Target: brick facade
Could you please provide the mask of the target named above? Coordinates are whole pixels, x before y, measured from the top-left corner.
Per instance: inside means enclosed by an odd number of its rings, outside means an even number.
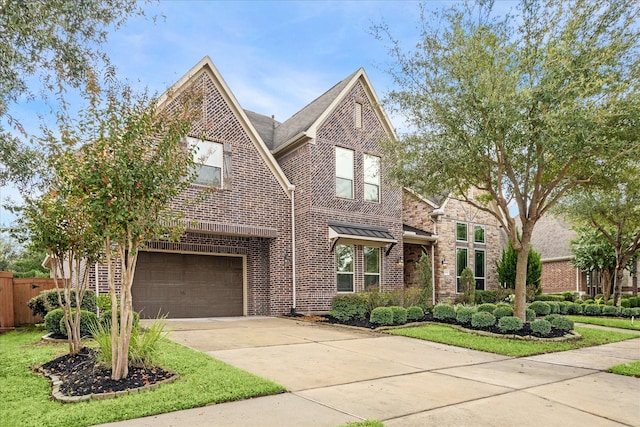
[[[541,280],[541,285],[544,293],[549,293],[573,291],[577,291],[586,292],[586,278],[584,272],[577,273],[576,268],[572,265],[571,260],[565,260],[543,261]],[[575,285],[578,281],[578,286]]]

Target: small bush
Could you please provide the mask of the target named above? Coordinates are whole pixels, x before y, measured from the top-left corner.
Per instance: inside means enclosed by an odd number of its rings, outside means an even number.
[[[386,326],[387,325],[392,325],[394,320],[393,310],[389,307],[377,307],[373,309],[370,315],[370,322],[374,324]]]
[[[111,315],[112,317],[112,312],[109,310],[107,310],[102,312],[100,316],[99,321],[105,328],[110,329],[112,320]],[[139,313],[134,311],[133,314],[133,328],[138,326],[140,317]],[[120,324],[120,313],[118,310],[117,314],[118,320],[118,328]]]
[[[518,317],[512,316],[504,316],[498,319],[498,327],[501,332],[505,333],[518,331],[523,328],[523,322]]]
[[[611,305],[607,305],[602,307],[602,314],[608,316],[617,316],[619,313],[619,309],[616,307]]]
[[[501,319],[502,317],[513,316],[514,312],[513,308],[510,306],[504,305],[500,305],[496,307],[497,308],[493,311],[493,315],[497,318],[495,319]]]
[[[433,317],[438,320],[445,321],[451,321],[456,319],[456,314],[455,309],[453,306],[446,304],[438,304],[433,307]]]
[[[32,311],[33,316],[40,316],[44,317],[49,312],[60,307],[58,300],[57,289],[51,289],[40,292],[40,294],[29,300],[27,304]],[[81,305],[81,309],[93,312],[96,312],[96,297],[94,292],[90,290],[86,290]],[[71,307],[75,309],[75,289],[71,289],[70,297],[71,301]],[[64,305],[65,302],[64,293],[61,290],[61,298]]]
[[[630,308],[635,308],[640,307],[640,296],[634,296],[636,297],[631,297],[629,298]]]
[[[620,302],[621,308],[630,308],[631,306],[630,300],[627,298],[622,298]]]
[[[486,312],[477,312],[472,315],[471,322],[472,327],[477,328],[486,328],[495,325],[496,319],[494,315],[490,313]]]
[[[384,295],[375,289],[371,291],[365,292],[363,294],[366,299],[367,312],[370,313],[377,307],[385,306]]]
[[[60,328],[60,322],[63,318],[64,314],[62,309],[58,308],[50,311],[45,315],[44,320],[45,327],[48,333],[51,333],[57,335],[62,335]]]
[[[559,314],[567,314],[568,312],[568,307],[574,303],[567,301],[566,301],[558,304],[559,310]]]
[[[474,313],[476,313],[476,308],[472,307],[461,306],[457,308],[456,313],[456,320],[458,323],[465,324],[470,324],[471,322],[471,318]]]
[[[393,324],[398,325],[405,324],[407,321],[407,311],[404,307],[398,306],[390,306],[392,307],[388,307],[392,310],[393,316]]]
[[[589,298],[589,299],[584,300],[584,304],[593,304],[595,303],[594,299]]]
[[[137,326],[133,327],[128,355],[130,364],[134,366],[139,366],[150,367],[156,365],[160,342],[166,338],[167,334],[164,329],[166,324],[164,316],[155,322],[151,327],[144,332]],[[100,361],[106,365],[111,365],[111,336],[110,329],[105,327],[98,321],[91,331],[91,332],[100,349]]]
[[[366,318],[367,310],[367,297],[358,293],[351,294],[338,295],[332,298],[332,308],[330,311],[330,315],[341,321],[360,320]]]
[[[550,314],[559,314],[560,310],[559,307],[560,303],[556,301],[547,301],[546,303],[549,305],[550,309]]]
[[[534,310],[537,316],[545,316],[551,313],[551,309],[550,305],[546,302],[540,301],[535,301],[530,304],[528,308]]]
[[[535,297],[535,301],[555,302],[564,301],[565,299],[563,295],[551,294],[540,294]]]
[[[80,333],[81,337],[88,337],[92,336],[92,332],[98,322],[98,318],[95,313],[84,310],[80,310]],[[68,336],[65,322],[64,317],[60,319],[60,323],[59,328],[62,335]],[[75,316],[75,309],[72,309],[71,316]]]
[[[546,320],[542,319],[538,320],[535,320],[530,323],[530,327],[532,331],[532,332],[537,333],[543,336],[547,336],[550,332],[552,327],[551,323]]]
[[[583,314],[585,315],[592,316],[599,316],[602,312],[602,306],[595,304],[588,304],[584,306]]]
[[[621,311],[621,315],[628,318],[635,317],[639,317],[640,315],[640,308],[636,307],[634,308],[623,308]]]
[[[475,302],[475,279],[473,270],[468,267],[462,271],[460,278],[460,285],[462,289],[461,299],[463,303],[472,304]]]
[[[478,306],[477,309],[478,312],[486,312],[492,314],[497,307],[495,304],[489,303],[485,303]]]
[[[475,303],[479,305],[479,304],[490,303],[496,303],[497,301],[496,296],[496,292],[495,291],[485,290],[476,290],[475,293]]]
[[[536,315],[535,311],[529,308],[528,307],[525,311],[525,319],[527,322],[531,322],[535,320],[536,319]]]
[[[558,315],[551,320],[550,321],[551,325],[556,328],[566,332],[573,330],[574,326],[574,322],[569,319],[566,317]]]
[[[569,291],[567,292],[562,293],[562,297],[563,296],[565,301],[572,302],[576,301],[579,297],[579,293],[574,291],[573,292]]]
[[[422,319],[424,316],[424,312],[422,308],[418,306],[412,306],[408,308],[407,309],[407,320],[410,321],[414,321]]]
[[[582,314],[584,305],[578,303],[574,303],[576,302],[570,304],[567,308],[567,314],[579,315]]]

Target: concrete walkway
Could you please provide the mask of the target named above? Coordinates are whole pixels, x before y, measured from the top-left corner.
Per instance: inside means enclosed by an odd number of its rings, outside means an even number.
[[[290,393],[215,405],[111,424],[120,427],[217,426],[275,426],[279,427],[321,426],[334,427],[345,423],[367,419],[382,420],[386,426],[590,426],[640,426],[640,379],[601,372],[611,366],[640,359],[640,338],[596,347],[515,359],[503,356],[402,337],[278,318],[169,320],[172,340],[285,386]]]

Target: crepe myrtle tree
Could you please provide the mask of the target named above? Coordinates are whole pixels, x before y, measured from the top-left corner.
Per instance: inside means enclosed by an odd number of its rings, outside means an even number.
[[[99,234],[90,220],[90,213],[86,208],[88,195],[76,191],[73,177],[79,164],[78,159],[69,149],[48,156],[48,165],[54,172],[49,191],[35,198],[27,198],[20,218],[21,226],[14,230],[22,230],[20,237],[28,239],[28,246],[34,250],[45,251],[48,256],[58,298],[58,303],[63,312],[70,354],[78,354],[82,348],[81,323],[81,312],[79,308],[89,285],[89,265],[98,260],[102,246]],[[74,294],[75,300],[71,301]]]
[[[397,87],[385,97],[389,111],[405,118],[408,130],[399,138],[383,142],[390,176],[403,185],[423,195],[449,194],[495,216],[511,240],[517,253],[515,296],[515,316],[525,320],[527,259],[534,225],[567,191],[587,183],[618,160],[639,153],[639,139],[626,138],[638,130],[637,112],[640,75],[638,20],[640,3],[617,0],[604,3],[584,0],[523,0],[506,16],[499,16],[491,1],[457,4],[448,9],[436,10],[433,17],[423,8],[420,17],[420,33],[415,48],[405,48],[385,23],[372,28],[374,35],[387,43],[392,60],[389,71]],[[483,196],[472,198],[472,188],[482,190]],[[520,231],[511,215],[514,211],[521,225]]]
[[[112,354],[112,379],[117,380],[128,376],[128,354],[133,324],[133,304],[131,292],[139,249],[151,240],[177,238],[182,232],[180,214],[171,209],[171,202],[186,189],[195,178],[193,150],[183,141],[201,110],[201,98],[195,90],[188,89],[178,93],[169,93],[158,100],[147,94],[136,94],[126,85],[112,84],[102,92],[96,91],[87,108],[81,111],[79,118],[63,120],[59,132],[62,137],[61,145],[73,145],[73,141],[87,141],[76,151],[77,169],[69,172],[77,197],[82,199],[82,206],[88,214],[88,220],[93,230],[98,230],[105,262],[108,267],[108,285],[113,309],[111,326]],[[116,269],[122,274],[119,286],[116,282]]]

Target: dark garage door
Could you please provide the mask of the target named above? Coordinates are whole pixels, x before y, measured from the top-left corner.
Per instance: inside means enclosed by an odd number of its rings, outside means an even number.
[[[214,317],[219,316],[243,316],[243,269],[242,258],[218,256],[140,252],[138,258],[132,290],[134,310],[139,311],[144,318],[154,318],[161,312],[171,318]]]

